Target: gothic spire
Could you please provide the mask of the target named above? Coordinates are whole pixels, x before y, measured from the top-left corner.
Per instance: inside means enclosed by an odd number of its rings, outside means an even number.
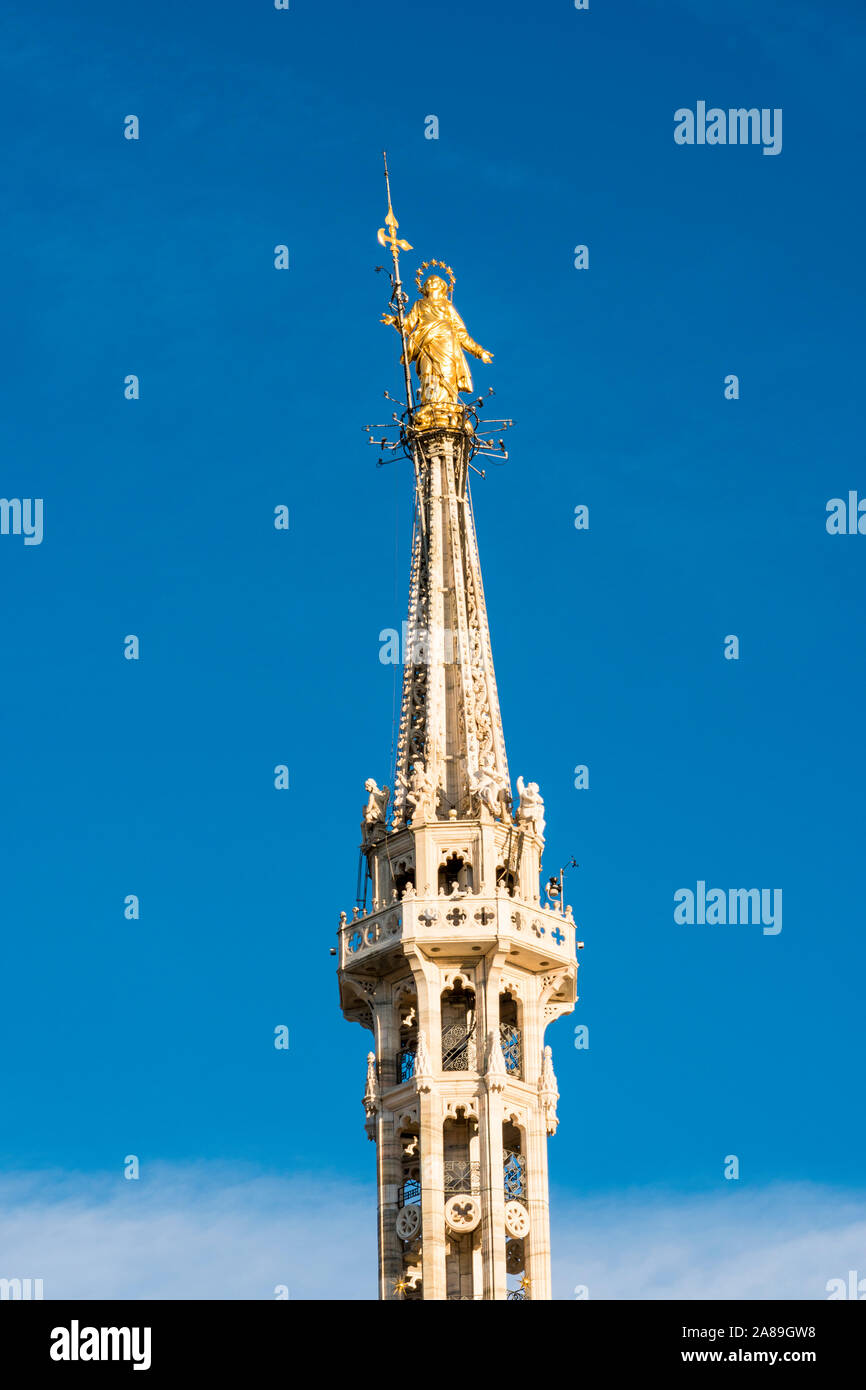
[[[391,309],[381,320],[397,329],[401,341],[406,400],[397,447],[410,457],[414,465],[416,506],[400,729],[395,768],[394,825],[482,814],[485,806],[494,818],[510,819],[511,792],[468,478],[473,456],[480,452],[505,452],[477,428],[482,399],[469,403],[461,398],[473,389],[466,353],[489,365],[493,355],[471,338],[453,303],[455,272],[444,261],[424,261],[416,275],[419,296],[407,314],[398,254],[412,247],[397,237],[386,162],[388,213],[378,241],[392,251]],[[409,369],[414,366],[417,377],[417,398]]]

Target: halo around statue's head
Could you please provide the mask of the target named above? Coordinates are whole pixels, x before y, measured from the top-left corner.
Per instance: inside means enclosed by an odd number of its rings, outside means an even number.
[[[449,278],[449,299],[453,299],[453,292],[456,281],[456,277],[452,268],[443,261],[435,259],[423,262],[421,266],[416,272],[415,279],[419,292],[423,292],[422,279],[422,275],[426,270],[438,267],[445,271]]]

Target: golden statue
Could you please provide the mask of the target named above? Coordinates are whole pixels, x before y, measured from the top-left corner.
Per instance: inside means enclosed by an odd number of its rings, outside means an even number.
[[[464,323],[451,302],[454,279],[453,272],[443,265],[450,275],[451,287],[438,275],[431,275],[421,286],[420,275],[415,278],[422,295],[412,307],[404,323],[408,364],[413,362],[419,379],[420,415],[430,420],[443,423],[463,414],[458,392],[472,392],[472,380],[464,355],[464,350],[489,365],[493,355],[478,344],[468,335]],[[399,321],[395,315],[383,314],[381,322],[399,328]]]

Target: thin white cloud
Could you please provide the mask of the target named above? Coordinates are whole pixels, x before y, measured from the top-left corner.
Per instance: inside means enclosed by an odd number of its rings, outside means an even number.
[[[0,1278],[43,1278],[45,1298],[273,1299],[276,1285],[287,1285],[293,1300],[375,1299],[375,1190],[327,1176],[263,1176],[249,1169],[202,1165],[150,1167],[137,1182],[112,1175],[17,1174],[0,1179]],[[866,1278],[866,1196],[807,1185],[785,1185],[752,1192],[732,1184],[719,1194],[686,1196],[637,1191],[614,1197],[553,1201],[554,1294],[557,1299],[574,1299],[576,1286],[587,1285],[590,1299],[825,1298],[828,1279],[846,1279],[853,1268]]]
[[[577,1203],[554,1204],[553,1225],[554,1292],[557,1298],[575,1298],[575,1286],[587,1286],[590,1299],[825,1299],[827,1280],[846,1277],[853,1268],[866,1278],[866,1195],[805,1184],[783,1184],[755,1190],[731,1181],[717,1194],[674,1195],[641,1191]]]
[[[360,1299],[376,1297],[375,1189],[307,1175],[295,1178],[262,1176],[250,1170],[205,1165],[144,1167],[138,1181],[112,1175],[85,1176],[32,1173],[0,1179],[0,1278],[43,1278],[45,1298],[274,1299],[277,1285],[286,1285],[292,1299]]]

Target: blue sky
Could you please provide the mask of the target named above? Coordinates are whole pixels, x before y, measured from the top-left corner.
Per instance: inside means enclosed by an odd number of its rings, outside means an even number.
[[[776,1184],[858,1194],[862,1183],[864,537],[826,534],[826,501],[866,487],[862,445],[862,72],[866,19],[854,2],[825,13],[806,3],[567,4],[441,3],[398,10],[383,3],[192,3],[8,5],[0,22],[0,93],[6,137],[1,496],[44,498],[44,543],[0,535],[4,619],[0,807],[4,942],[0,1037],[5,1059],[0,1165],[8,1173],[76,1175],[123,1203],[123,1156],[140,1155],[143,1187],[163,1165],[236,1164],[291,1184],[313,1173],[334,1184],[370,1184],[374,1168],[360,1104],[368,1036],[340,1018],[331,956],[338,913],[354,901],[363,779],[388,780],[395,673],[379,662],[379,631],[404,619],[412,492],[406,467],[377,469],[363,432],[401,383],[374,231],[384,221],[381,150],[387,146],[408,268],[435,255],[457,270],[456,302],[471,334],[496,355],[474,378],[515,421],[509,462],[473,489],[511,773],[539,780],[548,807],[545,875],[576,854],[569,890],[583,940],[578,1011],[552,1028],[562,1124],[549,1152],[557,1215],[579,1199],[614,1204],[640,1189],[737,1206]],[[783,152],[675,145],[673,111],[699,102],[784,110]],[[697,883],[784,890],[784,930],[676,925],[672,894]],[[724,1155],[739,1155],[740,1183],[723,1182]],[[590,1025],[590,1050],[572,1048],[574,1023]],[[123,660],[125,634],[140,636],[141,661]],[[275,764],[290,766],[291,791],[273,790]],[[278,503],[292,510],[288,534],[271,526]],[[141,921],[123,920],[128,893],[140,895]],[[573,789],[574,765],[590,766],[590,790]],[[287,1054],[272,1048],[276,1024],[292,1031]],[[740,661],[722,657],[727,633],[740,636]],[[141,400],[124,400],[126,374],[140,376]],[[590,269],[574,270],[574,245],[589,245]],[[726,374],[739,375],[740,400],[723,399]],[[290,247],[291,269],[274,270],[273,248]],[[127,114],[139,115],[141,139],[122,138]],[[591,508],[588,532],[572,524],[579,503]],[[427,115],[439,116],[439,140],[424,139]]]

